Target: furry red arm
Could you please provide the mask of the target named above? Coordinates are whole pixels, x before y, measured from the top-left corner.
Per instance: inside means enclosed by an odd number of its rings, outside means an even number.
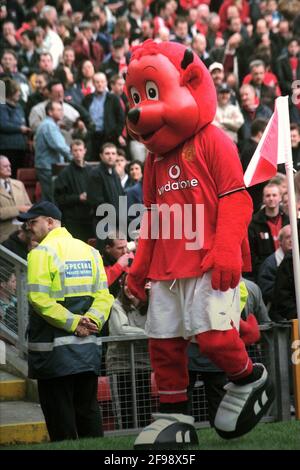
[[[155,239],[151,239],[151,210],[146,210],[143,216],[141,227],[141,232],[135,257],[127,278],[127,284],[130,291],[133,295],[143,301],[147,300],[146,294],[144,289],[151,262]]]
[[[241,247],[244,240],[247,236],[248,225],[251,219],[252,213],[252,202],[250,197],[246,191],[242,190],[222,197],[219,202],[218,215],[216,233],[213,248],[207,255],[203,261],[201,268],[203,273],[212,269],[212,285],[213,289],[224,291],[237,286],[240,280],[243,264]]]
[[[146,159],[144,170],[143,188],[144,198],[144,204],[147,210],[144,212],[141,224],[140,236],[138,242],[137,252],[127,278],[127,284],[129,289],[133,295],[143,301],[147,300],[146,294],[144,288],[149,271],[154,247],[156,240],[151,237],[152,230],[151,227],[152,220],[151,211],[155,206],[156,201],[155,196],[155,186],[153,168],[154,156],[150,153]]]

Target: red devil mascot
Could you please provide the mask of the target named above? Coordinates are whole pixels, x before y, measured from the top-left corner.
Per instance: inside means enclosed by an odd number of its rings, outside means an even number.
[[[160,409],[153,423],[144,429],[136,439],[135,448],[153,448],[198,442],[192,417],[187,414],[187,388],[188,384],[187,349],[189,341],[194,336],[202,353],[228,374],[229,379],[224,396],[217,411],[214,424],[216,431],[224,438],[238,437],[252,429],[273,401],[273,388],[263,364],[253,364],[247,353],[242,337],[239,333],[240,309],[239,284],[242,270],[249,271],[249,252],[247,240],[247,229],[252,213],[251,201],[244,187],[243,176],[236,147],[222,131],[211,124],[216,112],[216,95],[214,85],[205,66],[195,54],[180,44],[167,42],[159,43],[149,40],[134,49],[128,69],[126,87],[130,105],[127,121],[129,131],[133,138],[143,143],[149,151],[145,165],[144,182],[144,200],[145,208],[137,254],[128,278],[128,287],[134,295],[143,300],[146,296],[144,287],[147,280],[152,280],[146,329],[148,335],[151,361],[159,391]]]

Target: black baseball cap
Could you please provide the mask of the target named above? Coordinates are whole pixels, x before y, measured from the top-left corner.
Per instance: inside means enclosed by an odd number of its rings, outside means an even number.
[[[19,220],[24,222],[29,220],[34,219],[40,216],[52,217],[53,219],[60,220],[60,222],[62,218],[62,214],[58,207],[52,203],[48,201],[44,201],[39,203],[35,204],[25,213],[20,214],[17,218]]]
[[[225,83],[224,83],[220,85],[217,90],[218,93],[231,93],[231,88]]]

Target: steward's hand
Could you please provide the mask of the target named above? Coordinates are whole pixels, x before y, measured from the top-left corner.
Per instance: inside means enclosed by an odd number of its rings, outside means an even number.
[[[81,337],[85,337],[90,335],[90,331],[86,328],[85,327],[78,324],[78,325],[74,333],[75,335],[76,336]]]
[[[96,324],[90,319],[86,317],[82,317],[80,320],[74,333],[76,336],[83,337],[87,336],[94,333],[98,333],[100,331],[99,330]]]

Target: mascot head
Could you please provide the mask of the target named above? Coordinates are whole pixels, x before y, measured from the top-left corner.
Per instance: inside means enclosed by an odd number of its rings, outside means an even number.
[[[152,40],[148,40],[135,48],[129,65],[126,80],[126,91],[130,104],[130,109],[127,119],[128,129],[133,138],[143,143],[150,152],[164,154],[170,151],[195,134],[203,127],[212,121],[215,115],[216,107],[216,94],[214,85],[209,73],[205,66],[197,56],[183,45],[173,42],[156,43]]]

